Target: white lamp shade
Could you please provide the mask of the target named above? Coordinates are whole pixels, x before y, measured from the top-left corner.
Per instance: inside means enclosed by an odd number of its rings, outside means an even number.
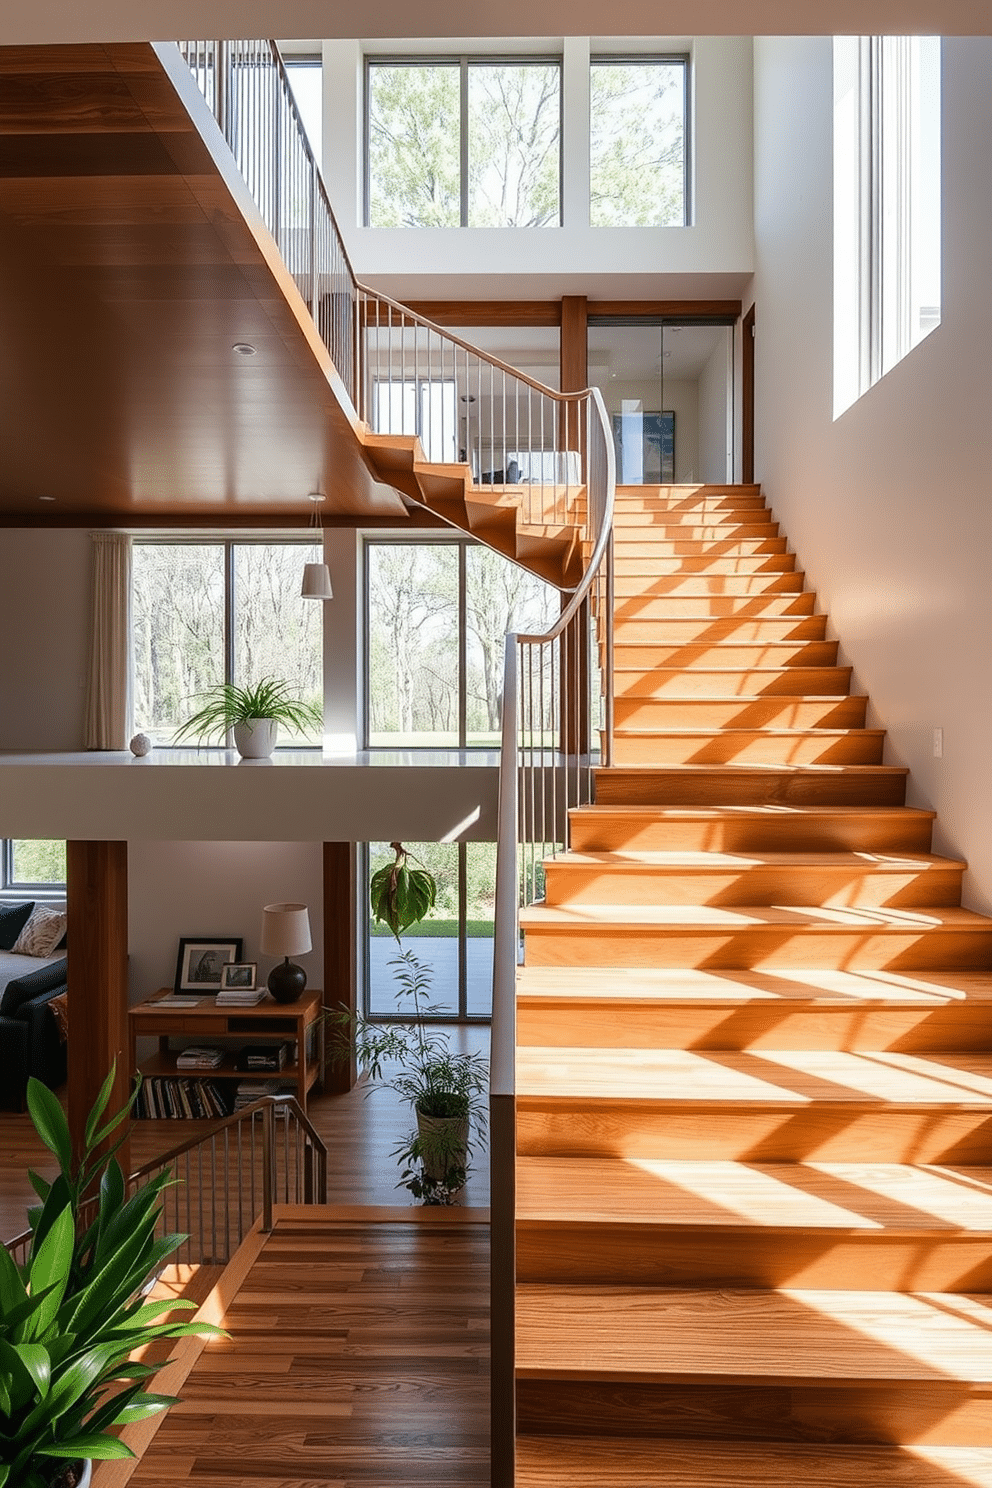
[[[277,903],[264,907],[260,947],[261,954],[282,957],[287,957],[304,953],[313,949],[307,905],[291,903]]]
[[[323,563],[305,563],[301,591],[301,597],[322,600],[329,600],[333,598],[332,586],[328,566]]]

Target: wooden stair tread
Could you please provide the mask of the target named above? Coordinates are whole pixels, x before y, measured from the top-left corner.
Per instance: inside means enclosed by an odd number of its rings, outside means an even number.
[[[911,1295],[881,1291],[658,1288],[562,1284],[524,1283],[517,1288],[517,1378],[714,1381],[747,1383],[752,1388],[773,1383],[895,1383],[901,1381],[992,1383],[992,1296],[919,1292]]]
[[[666,1161],[662,1158],[556,1157],[530,1156],[517,1159],[516,1222],[691,1227],[707,1230],[769,1228],[881,1234],[958,1233],[992,1238],[992,1168],[884,1163],[741,1163],[730,1161]]]
[[[786,971],[730,969],[719,972],[693,968],[618,967],[614,968],[537,966],[523,965],[517,971],[517,1003],[531,1005],[592,1002],[636,1006],[651,1003],[734,1008],[759,1003],[809,1004],[822,1008],[905,1007],[944,1007],[992,1002],[992,973],[922,971],[912,974],[873,970],[859,972],[810,968]]]
[[[835,819],[852,815],[869,815],[887,820],[912,818],[933,821],[937,813],[931,809],[903,806],[866,805],[862,806],[813,805],[731,804],[724,806],[625,804],[608,805],[592,803],[573,808],[570,813],[603,820],[619,818],[638,820],[716,821],[728,818],[759,821],[787,817],[801,820],[816,817]]]
[[[644,926],[721,933],[766,927],[801,929],[807,926],[823,931],[849,932],[853,928],[881,934],[948,930],[981,933],[992,933],[992,918],[958,907],[936,906],[918,910],[881,907],[742,905],[641,905],[607,904],[547,905],[540,901],[520,913],[520,922],[524,929],[537,930],[550,925],[567,925],[579,935],[585,929],[599,929],[604,926]]]
[[[782,728],[761,726],[750,729],[733,727],[703,728],[675,728],[666,726],[641,727],[628,724],[615,726],[614,735],[642,739],[648,738],[705,739],[726,738],[732,741],[738,736],[749,738],[755,736],[778,738],[788,741],[799,738],[809,738],[820,741],[825,741],[831,738],[884,738],[887,730],[859,727],[835,729],[825,728]]]
[[[516,1488],[646,1488],[825,1488],[955,1488],[992,1488],[992,1449],[974,1447],[891,1446],[739,1441],[692,1441],[638,1437],[523,1435],[518,1439]]]
[[[778,773],[815,774],[852,774],[906,776],[909,772],[907,767],[898,766],[843,764],[834,765],[812,762],[799,764],[751,762],[730,762],[717,764],[627,764],[616,767],[596,767],[596,777],[637,773],[646,775],[708,773],[719,771],[721,775],[740,774],[750,775]]]
[[[992,1054],[972,1054],[928,1056],[880,1051],[865,1053],[830,1050],[695,1051],[678,1049],[560,1048],[521,1046],[517,1052],[517,1095],[520,1102],[633,1102],[684,1109],[707,1109],[729,1105],[744,1108],[804,1109],[810,1106],[903,1109],[992,1111]]]
[[[717,851],[677,852],[618,849],[613,851],[597,852],[570,850],[544,860],[546,866],[619,868],[652,873],[669,871],[676,873],[691,869],[694,875],[704,873],[725,874],[727,870],[745,870],[750,867],[801,868],[815,867],[847,872],[851,870],[900,873],[910,868],[917,872],[924,870],[965,869],[965,861],[925,853],[819,852],[788,852],[730,853]]]

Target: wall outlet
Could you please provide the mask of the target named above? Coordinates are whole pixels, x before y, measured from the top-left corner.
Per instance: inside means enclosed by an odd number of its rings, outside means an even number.
[[[943,729],[938,727],[933,730],[933,758],[943,758],[944,733]]]

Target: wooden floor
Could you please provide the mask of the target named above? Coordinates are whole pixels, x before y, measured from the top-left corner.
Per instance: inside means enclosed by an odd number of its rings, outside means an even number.
[[[301,1488],[305,1483],[335,1488],[391,1488],[421,1484],[467,1488],[489,1483],[489,1227],[455,1211],[419,1211],[397,1222],[369,1223],[342,1209],[339,1218],[298,1214],[278,1223],[221,1321],[231,1337],[209,1342],[181,1390],[182,1402],[167,1414],[131,1478],[132,1488],[255,1488]]]
[[[399,1171],[392,1153],[410,1129],[410,1112],[390,1091],[361,1083],[349,1093],[330,1096],[312,1095],[307,1112],[328,1147],[328,1200],[333,1204],[406,1205],[410,1195],[395,1186]],[[53,1162],[33,1130],[27,1113],[0,1112],[0,1234],[9,1239],[25,1229],[27,1205],[36,1201],[26,1174],[29,1166],[50,1177],[54,1171]],[[132,1126],[132,1167],[137,1168],[196,1133],[210,1129],[208,1124],[183,1121],[140,1121]],[[489,1206],[489,1174],[488,1151],[477,1150],[462,1200],[471,1207]],[[451,1048],[488,1052],[488,1028],[476,1025],[451,1029]]]
[[[757,488],[621,489],[616,502],[616,764],[597,772],[596,804],[571,813],[570,850],[546,866],[546,899],[523,914],[526,959],[518,978],[516,1306],[517,1488],[799,1488],[858,1488],[866,1482],[909,1488],[992,1487],[992,922],[961,907],[962,861],[930,852],[933,813],[905,808],[906,770],[884,762],[884,731],[865,728],[867,698],[850,694],[851,674]]]

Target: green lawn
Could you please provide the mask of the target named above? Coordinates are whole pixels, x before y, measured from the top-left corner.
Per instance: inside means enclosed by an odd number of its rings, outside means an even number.
[[[421,938],[455,938],[457,934],[457,922],[453,920],[426,920],[404,932],[404,939]],[[489,920],[468,920],[465,925],[468,938],[493,938],[493,922]],[[370,927],[370,934],[375,937],[392,937],[392,933],[387,927],[380,924],[375,924]]]

